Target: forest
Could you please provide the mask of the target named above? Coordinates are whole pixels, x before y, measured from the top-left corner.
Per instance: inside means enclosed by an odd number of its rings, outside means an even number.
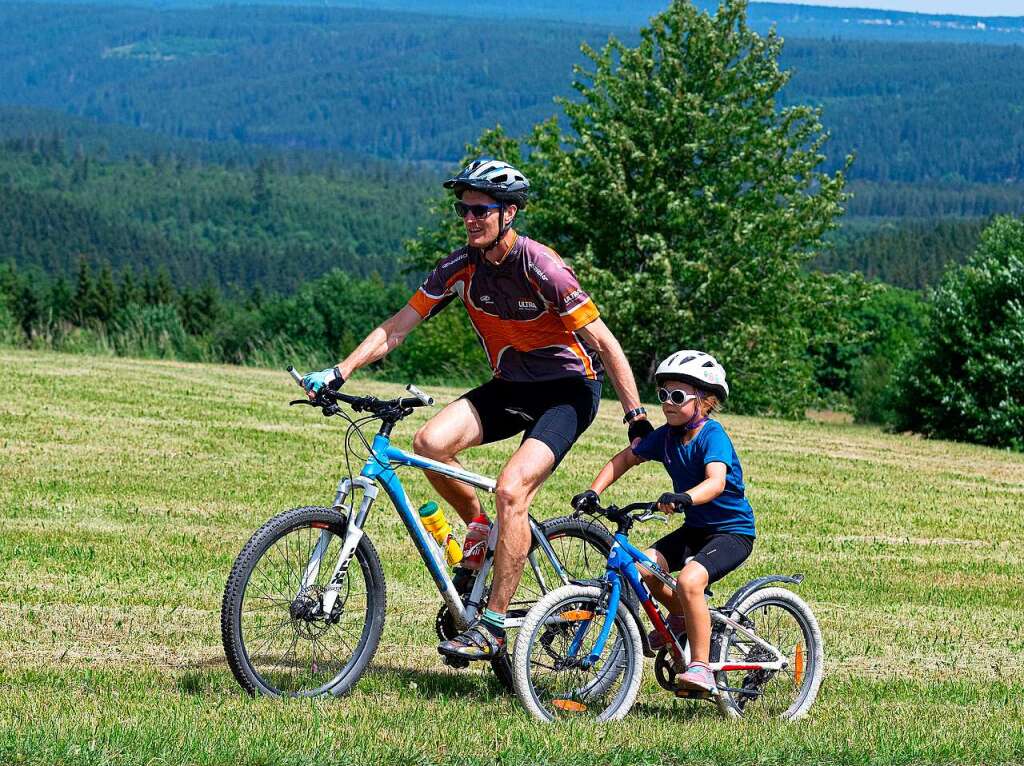
[[[501,45],[493,45],[466,19],[354,9],[281,7],[158,10],[138,8],[5,4],[0,11],[1,101],[9,105],[45,107],[105,123],[135,126],[176,138],[348,151],[388,158],[456,162],[466,142],[499,122],[514,136],[557,112],[551,98],[570,94],[571,66],[581,62],[580,42],[602,45],[612,33],[629,43],[638,35],[630,28],[517,20],[502,22]],[[1024,47],[1013,46],[788,39],[780,60],[793,76],[781,93],[780,104],[811,103],[824,107],[824,122],[832,137],[826,149],[830,168],[841,167],[848,152],[857,153],[849,179],[881,182],[1018,183],[1024,176],[1024,126],[1019,107],[1024,101]]]

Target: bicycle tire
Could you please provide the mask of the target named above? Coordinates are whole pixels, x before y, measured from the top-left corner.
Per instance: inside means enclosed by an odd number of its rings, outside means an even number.
[[[543,647],[545,659],[557,657],[552,648],[554,641],[547,640],[552,631],[550,622],[554,616],[571,612],[599,614],[606,595],[601,586],[567,585],[550,592],[530,610],[522,627],[513,655],[514,688],[522,704],[535,719],[544,722],[552,722],[564,717],[573,718],[591,714],[598,722],[618,720],[626,715],[636,700],[643,677],[643,647],[637,623],[625,604],[620,603],[613,623],[614,637],[610,636],[604,652],[604,660],[589,681],[584,680],[576,669],[569,670],[568,685],[549,692],[542,683],[534,678],[535,662],[533,658],[535,647]],[[598,710],[591,710],[597,697],[602,697],[611,689],[620,676],[624,676],[623,682],[611,700]],[[600,632],[603,622],[593,619],[585,634],[594,637]],[[614,657],[615,666],[608,668],[607,657]],[[577,655],[582,655],[585,650],[581,648]]]
[[[785,695],[790,686],[796,686],[796,693],[792,703],[781,712],[771,711],[771,715],[785,720],[794,720],[805,716],[816,699],[823,676],[824,664],[823,642],[819,625],[808,604],[793,592],[781,587],[768,587],[753,592],[736,607],[737,612],[754,623],[755,629],[761,624],[770,623],[766,616],[769,609],[780,609],[792,616],[798,626],[802,642],[806,649],[794,650],[794,655],[799,654],[800,660],[788,656],[790,667],[782,671],[733,671],[731,675],[720,671],[716,674],[719,687],[748,688],[759,693],[757,697],[722,691],[716,699],[720,712],[726,717],[737,718],[749,715],[748,704],[757,710],[768,706],[760,704],[766,688],[779,678],[781,686],[773,687]],[[724,663],[738,644],[734,642],[735,630],[726,630],[719,635],[712,649],[712,661]],[[762,637],[785,653],[786,646],[778,646],[771,634]]]
[[[542,522],[540,526],[542,532],[559,554],[557,542],[565,538],[577,538],[593,548],[595,555],[582,563],[589,571],[573,571],[573,562],[561,562],[572,579],[596,578],[604,574],[606,562],[614,540],[607,528],[597,522],[572,516],[562,516]],[[515,640],[515,631],[509,631],[505,652],[490,660],[493,672],[504,688],[511,691],[515,688],[510,652]],[[542,596],[552,590],[542,591],[536,595],[528,593],[526,598],[515,598],[509,613],[526,615],[537,601],[537,596]],[[543,556],[538,543],[533,540],[530,551]],[[529,575],[524,570],[524,578]]]
[[[340,695],[349,691],[362,675],[377,649],[383,629],[386,609],[386,584],[379,557],[368,536],[361,538],[349,567],[350,574],[344,582],[351,583],[355,566],[366,587],[366,602],[359,634],[350,656],[337,673],[312,688],[292,690],[279,687],[253,664],[246,641],[246,630],[243,625],[243,612],[247,590],[261,560],[292,532],[309,528],[308,538],[325,530],[343,541],[347,522],[346,517],[332,509],[315,506],[304,506],[283,512],[272,518],[255,532],[236,558],[226,584],[221,607],[221,627],[223,644],[228,663],[235,678],[245,691],[252,695],[313,697],[328,694]],[[286,623],[299,637],[301,621],[291,613],[289,603],[288,620],[282,621],[280,631]],[[317,673],[315,638],[311,676]],[[289,590],[282,599],[269,599],[282,609]],[[286,579],[284,590],[288,590],[290,580]],[[274,603],[263,609],[274,610]],[[301,557],[297,555],[295,561],[301,565]],[[272,615],[271,620],[283,615]],[[283,665],[287,655],[280,660]],[[345,604],[341,603],[342,614]]]

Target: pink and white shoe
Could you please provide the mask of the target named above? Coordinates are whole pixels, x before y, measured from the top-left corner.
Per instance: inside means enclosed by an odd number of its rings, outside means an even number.
[[[678,686],[682,689],[701,691],[712,693],[717,692],[717,685],[712,672],[706,663],[698,661],[693,661],[689,665],[685,673],[678,677],[677,682]]]

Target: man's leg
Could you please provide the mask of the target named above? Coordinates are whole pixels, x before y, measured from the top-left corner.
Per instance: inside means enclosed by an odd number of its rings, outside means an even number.
[[[518,586],[529,550],[531,539],[527,512],[534,496],[555,466],[555,456],[549,446],[537,439],[527,438],[504,467],[498,481],[496,493],[496,505],[499,528],[499,537],[495,552],[493,583],[487,609],[504,614]]]
[[[456,458],[457,454],[470,447],[479,445],[484,437],[481,422],[473,405],[467,399],[459,399],[452,402],[420,428],[413,439],[413,451],[417,454],[458,468],[462,467]],[[435,490],[456,511],[467,525],[481,512],[481,506],[473,487],[461,482],[427,471],[426,476]]]
[[[531,542],[528,519],[528,508],[537,490],[555,466],[555,456],[550,447],[538,440],[527,438],[501,471],[496,490],[496,501],[499,529],[499,537],[495,553],[492,587],[487,608],[483,610],[480,620],[458,636],[439,645],[438,649],[443,654],[472,660],[489,659],[498,655],[505,647],[504,617],[509,603],[519,583]]]

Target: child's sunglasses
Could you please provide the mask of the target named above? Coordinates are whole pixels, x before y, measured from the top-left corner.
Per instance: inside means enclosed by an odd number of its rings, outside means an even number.
[[[465,218],[467,213],[471,213],[473,217],[478,219],[486,217],[491,211],[500,208],[501,204],[467,204],[460,201],[453,202],[453,207],[457,215],[461,218]]]
[[[660,387],[657,390],[657,395],[660,402],[665,403],[669,401],[674,405],[681,406],[692,400],[700,398],[698,394],[688,394],[680,389],[670,390]]]

